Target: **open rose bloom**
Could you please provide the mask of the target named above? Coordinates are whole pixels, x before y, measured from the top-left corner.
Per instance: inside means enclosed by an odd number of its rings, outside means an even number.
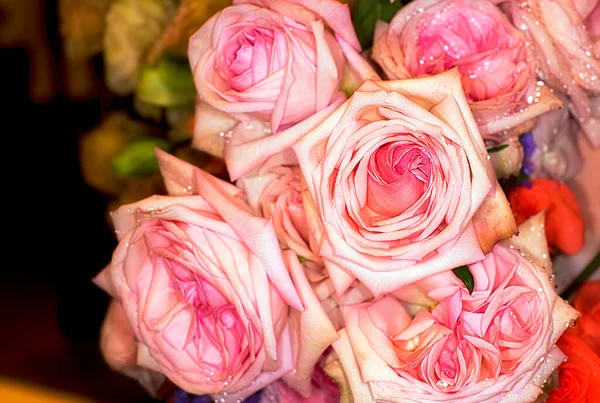
[[[421,300],[429,299],[431,305],[415,309],[415,297],[408,303],[402,290],[375,301],[344,308],[346,331],[343,335],[344,339],[333,344],[339,356],[356,357],[344,366],[348,372],[358,372],[360,377],[355,379],[353,389],[362,391],[362,402],[375,401],[398,402],[438,402],[457,401],[465,403],[486,402],[533,402],[542,392],[541,388],[547,378],[563,362],[564,356],[554,343],[577,316],[577,312],[556,294],[547,269],[537,264],[526,249],[520,250],[512,244],[505,241],[498,244],[482,261],[468,266],[475,280],[472,293],[449,271],[416,283],[423,294]],[[542,221],[531,221],[525,224],[539,231]]]
[[[253,214],[240,189],[207,174],[195,167],[157,149],[157,155],[169,196],[155,196],[120,208],[112,215],[120,242],[109,265],[95,280],[119,302],[107,317],[106,327],[123,329],[119,332],[103,333],[106,340],[102,349],[112,366],[139,380],[149,389],[156,390],[161,373],[187,392],[198,394],[211,394],[222,401],[238,401],[282,377],[299,395],[310,396],[312,370],[322,354],[337,337],[336,330],[314,292],[295,253],[291,251],[281,252],[273,222]]]
[[[524,34],[515,28],[500,9],[487,0],[415,0],[402,8],[389,23],[378,22],[373,50],[373,58],[383,69],[388,79],[402,79],[438,74],[454,67],[458,68],[463,86],[481,133],[486,140],[501,142],[511,135],[523,133],[535,126],[534,118],[550,110],[559,109],[562,103],[536,77],[534,56],[527,44]]]
[[[441,271],[480,260],[497,240],[511,236],[517,228],[505,197],[498,184],[477,126],[465,97],[457,70],[453,70],[437,76],[410,80],[365,82],[346,103],[294,146],[311,199],[306,207],[321,219],[310,223],[321,239],[320,254],[339,295],[348,289],[356,278],[377,296]]]
[[[283,249],[290,249],[300,256],[313,262],[320,262],[320,258],[316,249],[316,240],[312,237],[303,205],[301,187],[302,178],[300,168],[296,166],[275,166],[255,176],[241,178],[236,182],[246,193],[248,202],[258,215],[273,219],[275,229]]]
[[[570,99],[570,108],[590,141],[594,147],[600,146],[600,0],[566,0],[562,1],[546,0],[530,0],[526,2],[510,0],[509,5],[513,23],[523,31],[534,46],[542,77],[557,90],[568,95]],[[506,1],[496,0],[498,4]]]
[[[274,231],[260,228],[266,224],[255,220],[236,196],[239,191],[233,186],[209,177],[198,170],[196,175],[197,187],[203,195],[172,197],[155,196],[132,205],[123,206],[112,215],[120,241],[111,263],[103,274],[107,290],[122,303],[140,345],[139,364],[160,371],[186,390],[200,394],[239,390],[261,384],[260,373],[267,377],[279,377],[291,368],[287,322],[288,305],[281,296],[288,295],[287,301],[301,310],[302,305],[280,255],[265,255],[270,241],[277,245]],[[250,243],[234,229],[239,225],[259,226]],[[233,226],[224,219],[234,213],[236,221]]]
[[[236,179],[257,167],[270,158],[286,150],[345,99],[341,86],[346,67],[347,61],[351,61],[358,71],[367,66],[358,53],[360,47],[352,26],[348,6],[333,0],[242,0],[218,13],[190,38],[189,57],[200,102],[196,111],[194,142],[196,147],[224,157],[231,177]],[[293,159],[293,154],[289,153],[281,158]]]

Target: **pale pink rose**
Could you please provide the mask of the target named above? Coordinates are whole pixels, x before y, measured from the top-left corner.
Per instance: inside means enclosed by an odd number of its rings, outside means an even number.
[[[260,171],[256,176],[242,177],[237,181],[237,185],[244,190],[249,204],[258,215],[272,219],[278,238],[283,249],[290,249],[303,258],[315,262],[321,262],[316,244],[316,240],[312,238],[302,200],[301,170],[298,166],[278,166],[267,168],[265,172]]]
[[[294,146],[312,201],[306,205],[320,217],[317,227],[321,241],[320,254],[325,263],[338,295],[342,295],[357,277],[377,296],[441,271],[480,260],[497,240],[512,235],[517,228],[505,197],[500,189],[481,137],[462,89],[458,72],[453,70],[441,75],[410,80],[365,82],[345,104]]]
[[[389,24],[380,21],[376,27],[373,56],[390,79],[403,79],[437,74],[454,67],[458,67],[464,89],[483,137],[488,140],[501,142],[506,136],[524,133],[534,127],[534,118],[550,110],[560,108],[561,102],[536,79],[535,61],[527,45],[525,36],[514,27],[500,9],[487,0],[415,0],[401,9]]]
[[[343,327],[339,306],[341,301],[335,293],[331,281],[320,256],[319,219],[313,208],[303,208],[310,204],[310,195],[302,185],[301,171],[298,166],[277,166],[260,170],[256,176],[240,178],[236,184],[245,192],[248,203],[257,214],[273,220],[275,229],[281,244],[282,249],[293,251],[302,264],[302,268],[307,279],[329,320],[335,329]],[[364,293],[364,290],[355,290],[353,294]],[[343,299],[356,298],[349,294]]]
[[[337,330],[342,326],[338,300],[331,297],[327,284],[331,283],[318,252],[317,243],[310,229],[302,200],[301,173],[299,167],[278,166],[259,171],[257,176],[240,178],[236,184],[244,190],[248,203],[258,215],[272,220],[289,268],[301,293],[306,308],[305,312],[291,311],[290,316],[290,326],[293,341],[292,346],[296,364],[294,373],[286,375],[285,379],[301,396],[308,397],[311,391],[310,374],[319,358],[328,346],[337,339]],[[319,219],[312,216],[313,221]]]
[[[211,248],[214,258],[230,267],[224,267],[226,274],[235,276],[236,271],[230,272],[237,262],[242,268],[234,268],[244,274],[244,260],[250,266],[253,278],[261,260],[277,266],[282,255],[286,270],[273,272],[267,267],[267,275],[283,287],[290,287],[288,270],[293,280],[293,289],[278,288],[276,295],[282,294],[291,306],[285,309],[286,315],[278,315],[274,323],[268,318],[259,318],[268,327],[272,324],[279,328],[286,326],[278,341],[282,346],[277,353],[277,363],[283,362],[275,372],[267,368],[253,380],[249,375],[250,385],[246,387],[233,386],[233,378],[227,381],[231,386],[213,393],[214,398],[225,402],[241,400],[256,390],[262,388],[281,377],[302,396],[311,397],[311,374],[320,357],[330,344],[338,338],[336,329],[314,291],[308,275],[315,262],[306,262],[302,266],[295,252],[287,250],[280,254],[272,221],[248,215],[249,206],[242,202],[240,190],[205,174],[195,167],[164,152],[155,150],[168,193],[181,203],[200,194],[210,205],[219,205],[215,212],[221,215],[223,220],[230,220],[232,230],[242,238],[249,250],[246,254],[238,254],[235,245],[223,240],[222,249],[218,249],[211,236],[205,240],[190,237],[194,249]],[[211,215],[210,211],[201,234],[207,233],[214,228],[210,224]],[[114,287],[105,274],[101,277],[106,288],[114,291]],[[282,305],[280,300],[271,295],[270,299],[274,309]],[[228,370],[227,374],[230,379],[235,372]],[[268,298],[257,298],[258,302],[265,302]],[[244,285],[240,285],[251,290],[253,285]],[[296,295],[296,301],[289,298],[291,294]],[[259,260],[253,258],[252,253],[256,253]],[[194,250],[195,255],[201,255],[200,251]],[[210,296],[206,295],[201,297],[208,300]],[[263,304],[258,309],[267,309]],[[204,286],[204,291],[209,290],[208,286]],[[239,284],[239,280],[231,285]],[[260,291],[254,287],[255,293]],[[155,360],[151,358],[150,365]]]
[[[352,71],[362,74],[375,74],[359,54],[360,47],[352,26],[348,6],[333,0],[242,0],[216,14],[190,38],[188,54],[200,100],[195,127],[196,146],[215,152],[223,151],[233,181],[265,161],[270,157],[289,148],[304,133],[308,125],[315,125],[346,98],[341,88],[346,62],[352,64]],[[225,129],[227,120],[223,115],[205,112],[206,107],[226,113],[241,122],[230,131]],[[253,131],[251,121],[266,122],[259,132]],[[206,122],[201,118],[215,115],[219,123]],[[300,130],[295,130],[293,126],[308,119]],[[224,148],[213,145],[225,141],[229,142]]]
[[[535,401],[541,393],[544,382],[563,360],[564,356],[554,344],[578,313],[556,294],[547,270],[529,261],[529,257],[505,243],[499,243],[482,261],[469,266],[475,280],[475,289],[470,295],[465,286],[456,282],[451,272],[437,275],[423,287],[430,287],[428,295],[438,302],[433,310],[422,309],[413,318],[407,311],[404,304],[391,295],[370,303],[344,308],[347,337],[356,360],[345,365],[353,372],[358,367],[361,377],[354,389],[369,387],[370,397],[363,401],[410,402],[436,402],[459,401],[463,403],[504,402],[524,403]]]
[[[292,371],[294,364],[291,347],[288,320],[289,306],[303,311],[303,303],[284,263],[272,222],[253,215],[236,187],[211,176],[186,163],[159,151],[158,155],[166,186],[172,196],[156,196],[119,208],[112,216],[119,242],[110,264],[100,275],[97,282],[122,304],[138,344],[138,364],[165,374],[169,379],[186,391],[197,394],[235,394],[236,399],[248,395]]]
[[[510,0],[510,14],[515,25],[522,29],[535,48],[535,54],[539,62],[541,76],[555,89],[568,95],[570,99],[570,109],[579,121],[590,142],[596,147],[600,146],[600,102],[594,99],[600,97],[600,0],[530,0],[526,2]]]

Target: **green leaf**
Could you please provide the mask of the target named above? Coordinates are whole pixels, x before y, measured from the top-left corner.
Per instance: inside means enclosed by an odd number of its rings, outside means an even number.
[[[142,72],[140,78],[140,82],[137,91],[137,97],[143,102],[161,107],[173,107],[193,103],[195,99],[196,93],[192,73],[187,60],[173,57],[164,57],[154,65],[146,67]]]
[[[299,262],[302,264],[303,263],[312,261],[312,260],[300,255],[298,255]]]
[[[474,278],[472,274],[467,266],[461,266],[452,270],[455,275],[462,281],[468,290],[470,295],[473,292],[474,288]]]
[[[376,22],[379,20],[389,22],[403,5],[402,0],[357,0],[352,12],[352,20],[358,38],[364,50],[372,44]]]
[[[148,176],[160,170],[154,152],[155,147],[167,151],[172,147],[169,142],[163,139],[150,137],[145,137],[131,143],[119,154],[112,160],[113,169],[119,177]]]
[[[503,144],[487,149],[488,153],[493,153],[498,152],[508,147],[510,145],[506,144]]]

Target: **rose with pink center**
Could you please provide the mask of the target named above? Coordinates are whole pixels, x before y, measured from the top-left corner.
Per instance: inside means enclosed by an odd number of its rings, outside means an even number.
[[[350,372],[356,364],[360,373],[360,382],[353,385],[353,390],[367,387],[370,393],[362,401],[419,402],[443,402],[451,400],[467,403],[500,402],[533,402],[541,393],[543,383],[565,357],[555,345],[556,341],[577,315],[576,311],[557,295],[545,269],[532,263],[518,251],[501,241],[481,262],[468,266],[475,279],[475,287],[471,295],[451,271],[435,275],[414,285],[426,293],[426,297],[439,302],[432,310],[420,309],[413,318],[409,313],[411,304],[405,301],[406,291],[390,294],[379,300],[343,308],[347,337],[356,361],[345,364],[345,369]]]
[[[310,229],[321,242],[319,252],[340,297],[357,278],[378,296],[448,268],[478,261],[497,239],[511,235],[515,225],[506,200],[498,185],[481,137],[470,111],[457,74],[453,71],[437,76],[411,80],[367,82],[343,105],[294,147],[308,190],[304,209],[317,220],[309,220]]]
[[[453,296],[444,300],[430,313],[424,310],[420,311],[407,328],[394,338],[394,347],[401,364],[399,371],[409,374],[427,383],[440,392],[450,393],[462,390],[468,384],[483,379],[496,378],[500,371],[501,358],[499,349],[494,345],[483,339],[463,334],[461,325],[462,303],[460,293],[458,292]]]
[[[455,67],[460,71],[463,87],[484,137],[490,140],[501,140],[509,132],[516,134],[525,132],[534,126],[533,118],[551,109],[560,107],[561,102],[544,88],[537,88],[534,61],[523,34],[516,29],[496,6],[485,0],[416,0],[401,9],[389,24],[381,22],[377,26],[372,58],[382,67],[389,79],[400,79],[438,74]]]
[[[272,224],[265,219],[253,216],[249,207],[240,199],[240,190],[164,153],[158,153],[167,187],[172,196],[156,196],[119,208],[112,216],[119,239],[112,261],[96,281],[122,303],[139,346],[138,364],[163,373],[172,381],[188,392],[199,394],[235,394],[237,399],[248,395],[290,372],[295,364],[292,354],[288,324],[289,305],[303,311],[303,305],[285,265]],[[192,196],[179,195],[186,192]]]
[[[216,14],[190,38],[188,54],[199,98],[195,119],[194,142],[196,147],[225,157],[230,176],[235,180],[259,166],[273,156],[285,151],[343,101],[342,80],[346,69],[357,74],[366,71],[375,74],[359,54],[360,46],[353,30],[348,6],[334,0],[242,0]],[[258,133],[247,128],[259,124],[264,126]]]

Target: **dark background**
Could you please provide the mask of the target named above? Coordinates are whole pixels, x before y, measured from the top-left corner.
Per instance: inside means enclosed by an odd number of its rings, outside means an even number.
[[[86,185],[80,176],[78,156],[78,136],[96,125],[109,110],[128,104],[128,100],[117,99],[102,86],[102,61],[100,55],[94,62],[94,71],[98,78],[94,92],[84,100],[74,99],[65,90],[64,70],[65,64],[58,28],[57,1],[29,0],[15,0],[23,2],[32,16],[30,24],[37,24],[34,15],[41,15],[47,25],[42,28],[42,37],[50,51],[43,66],[34,66],[48,76],[43,81],[51,90],[45,92],[45,96],[35,96],[31,48],[24,42],[3,43],[0,49],[0,76],[2,80],[2,144],[3,262],[0,271],[0,377],[24,381],[82,395],[99,402],[152,402],[138,384],[112,371],[104,364],[98,348],[99,331],[108,302],[106,295],[91,283],[91,279],[109,262],[116,241],[105,221],[107,198]],[[11,16],[5,0],[0,2],[0,31]]]

